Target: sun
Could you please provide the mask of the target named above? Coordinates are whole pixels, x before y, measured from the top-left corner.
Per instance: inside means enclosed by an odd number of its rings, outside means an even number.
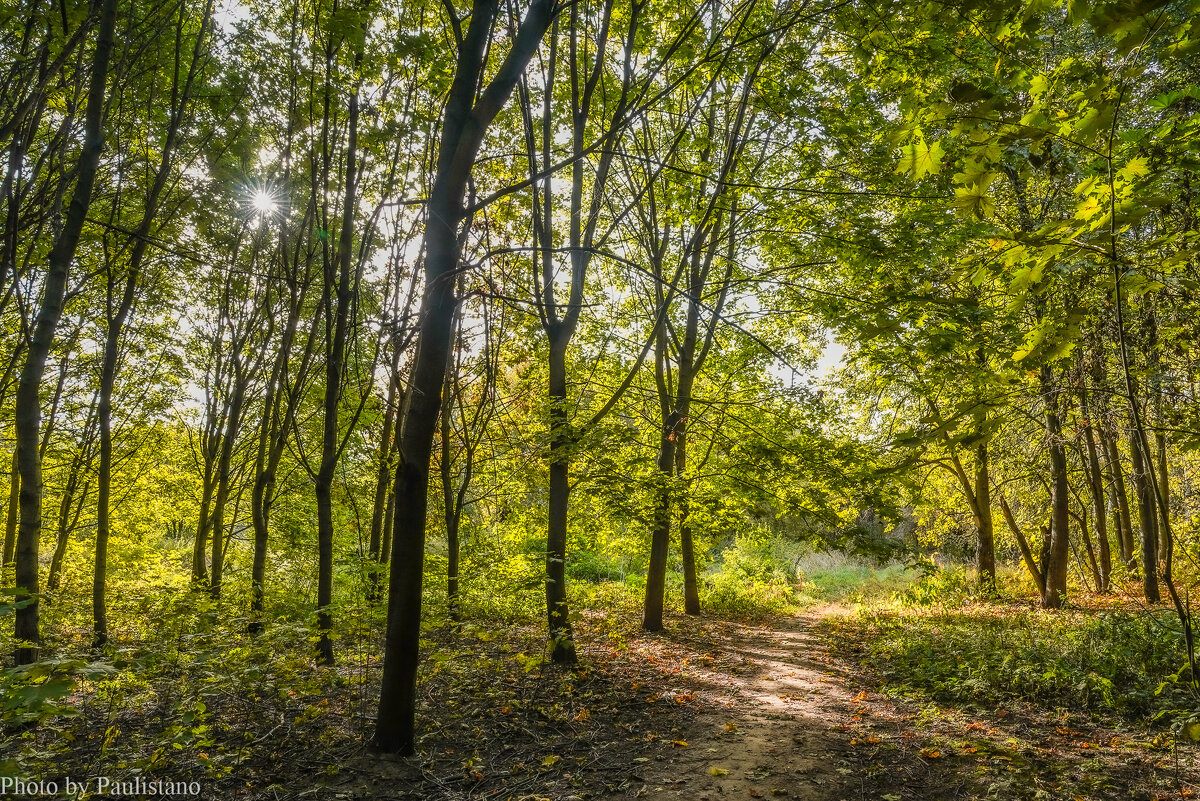
[[[254,191],[251,197],[251,204],[254,210],[259,214],[265,216],[269,216],[275,213],[278,209],[278,200],[271,192],[260,189]]]

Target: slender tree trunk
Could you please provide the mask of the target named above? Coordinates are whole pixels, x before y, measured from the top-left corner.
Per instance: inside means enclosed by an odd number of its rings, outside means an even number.
[[[671,508],[670,502],[671,492],[670,485],[675,457],[675,442],[681,418],[678,412],[672,412],[664,423],[661,432],[659,454],[657,463],[660,486],[654,515],[649,566],[644,604],[643,628],[649,631],[660,631],[663,626],[662,620],[665,597],[665,579],[668,555]]]
[[[1084,553],[1087,558],[1086,565],[1092,576],[1094,589],[1099,592],[1102,585],[1102,581],[1095,550],[1090,536],[1086,511],[1078,515],[1072,514],[1079,526],[1081,539],[1084,546]],[[1078,552],[1075,558],[1083,565]]]
[[[1104,483],[1092,423],[1085,408],[1083,409],[1085,438],[1088,466],[1089,486],[1093,503],[1096,531],[1099,549],[1098,591],[1105,594],[1110,590],[1111,556],[1107,523]]]
[[[209,591],[212,598],[220,598],[223,586],[223,568],[225,557],[225,510],[229,500],[233,475],[232,459],[245,402],[245,395],[249,378],[241,362],[240,354],[234,353],[233,358],[233,375],[234,385],[229,403],[228,414],[217,465],[216,482],[211,519],[211,557]]]
[[[14,563],[16,538],[20,514],[19,506],[20,475],[16,449],[14,448],[11,463],[11,472],[9,486],[9,492],[3,548],[3,568],[6,572],[8,567]]]
[[[212,0],[206,0],[189,68],[181,85],[181,64],[176,61],[171,96],[169,121],[164,137],[158,167],[146,198],[142,217],[131,239],[131,247],[124,287],[116,313],[111,313],[111,294],[106,306],[107,326],[100,381],[98,413],[100,440],[96,533],[93,585],[93,649],[101,649],[108,641],[106,603],[107,553],[111,531],[110,518],[111,477],[113,456],[112,425],[112,399],[117,373],[121,339],[133,305],[149,238],[158,211],[160,198],[167,185],[176,154],[176,139],[185,114],[200,57],[212,7]],[[184,4],[180,3],[180,32],[184,26]]]
[[[551,332],[549,354],[550,441],[547,554],[546,559],[546,602],[552,661],[557,664],[572,664],[576,659],[573,633],[567,606],[565,561],[566,557],[570,451],[573,445],[567,417],[566,350],[569,337],[561,335],[558,328]]]
[[[36,661],[40,642],[38,565],[43,490],[39,439],[41,420],[39,390],[62,310],[71,266],[90,204],[103,143],[101,128],[109,61],[111,56],[118,5],[117,0],[104,0],[101,9],[95,54],[92,61],[84,129],[84,142],[78,161],[76,186],[69,205],[64,226],[51,248],[41,302],[16,393],[15,406],[20,520],[16,543],[16,583],[19,596],[29,601],[16,612],[14,638],[20,642],[15,657],[17,664],[26,664]]]
[[[369,561],[367,581],[368,600],[375,601],[379,599],[381,576],[380,566],[386,561],[384,529],[389,497],[389,480],[391,473],[394,435],[393,428],[397,410],[397,381],[395,375],[400,366],[393,358],[393,378],[389,380],[388,391],[385,403],[383,428],[378,449],[378,462],[369,541]]]
[[[1067,463],[1058,410],[1057,389],[1052,386],[1051,369],[1044,365],[1040,372],[1042,393],[1046,407],[1045,416],[1051,466],[1051,518],[1049,558],[1044,564],[1043,572],[1046,582],[1042,603],[1045,608],[1060,608],[1066,593],[1069,553],[1069,488],[1067,478]]]
[[[85,480],[81,491],[78,485],[91,458],[91,441],[85,441],[73,457],[66,482],[60,502],[56,533],[56,541],[47,578],[47,591],[53,594],[60,588],[62,568],[70,536],[75,527],[83,504],[88,494],[89,484]],[[90,439],[85,427],[85,440]]]
[[[265,599],[265,573],[269,534],[269,517],[276,474],[267,461],[275,433],[272,424],[276,402],[274,394],[275,384],[279,377],[277,370],[268,387],[260,430],[260,441],[255,467],[255,479],[251,493],[251,517],[254,540],[253,547],[251,579],[251,593],[249,633],[256,634],[262,630],[262,615]]]
[[[554,5],[548,0],[533,0],[501,66],[476,100],[476,90],[485,71],[487,46],[498,3],[494,0],[474,0],[470,21],[457,56],[454,76],[443,115],[436,171],[428,203],[424,240],[426,249],[425,282],[409,400],[401,435],[400,458],[396,476],[396,496],[383,675],[375,737],[376,746],[382,751],[410,754],[414,751],[416,690],[430,460],[451,343],[456,301],[454,289],[461,254],[458,234],[468,179],[487,128],[508,99],[551,22]]]
[[[1167,442],[1164,434],[1159,430],[1155,435],[1156,456],[1158,471],[1158,496],[1163,502],[1158,504],[1159,519],[1158,524],[1160,533],[1169,530],[1170,499],[1168,470],[1167,465]],[[1166,561],[1166,550],[1169,546],[1169,539],[1164,535],[1159,537],[1159,550],[1158,557],[1160,562]],[[1159,412],[1159,418],[1161,423],[1161,406]],[[1158,400],[1161,404],[1161,395]]]
[[[386,566],[389,565],[392,543],[392,536],[395,514],[395,492],[390,486],[389,488],[385,512],[380,555],[379,559],[382,573],[387,574]],[[381,575],[381,579],[387,577]]]
[[[1045,579],[1038,562],[1035,558],[1028,541],[1023,532],[1017,524],[1004,496],[1002,493],[999,497],[999,503],[1004,519],[1017,540],[1024,562],[1038,590],[1040,596],[1045,597]]]
[[[977,559],[977,575],[980,588],[985,595],[994,595],[996,591],[996,574],[993,518],[991,509],[988,452],[987,444],[983,442],[976,446],[974,493],[975,498],[974,509],[978,534]]]
[[[1143,583],[1146,600],[1151,603],[1161,602],[1161,597],[1156,572],[1158,552],[1158,537],[1154,491],[1146,472],[1146,459],[1135,428],[1130,434],[1130,446],[1133,470],[1132,477],[1138,501],[1141,530],[1141,544]]]
[[[1102,445],[1107,455],[1107,462],[1112,474],[1112,489],[1116,518],[1119,522],[1121,559],[1135,577],[1138,571],[1133,533],[1132,516],[1124,473],[1121,463],[1119,449],[1114,438],[1109,436],[1106,430],[1102,426],[1098,431]]]
[[[692,529],[689,518],[690,506],[688,488],[680,496],[679,511],[680,546],[684,577],[684,601],[685,613],[691,615],[699,615],[701,610],[698,592],[698,582]],[[680,432],[676,447],[676,462],[675,469],[678,476],[686,476],[686,448],[688,437],[686,430]]]
[[[354,207],[356,195],[358,92],[356,88],[349,99],[346,181],[336,267],[336,279],[332,273],[333,265],[326,268],[326,305],[327,326],[333,326],[326,359],[326,377],[321,465],[316,478],[316,492],[318,515],[318,627],[320,632],[319,655],[321,663],[332,667],[334,660],[331,636],[332,624],[333,546],[332,485],[341,449],[339,433],[339,410],[345,373],[346,348],[352,299],[351,278],[352,267]],[[336,303],[336,308],[330,308],[329,303]]]
[[[213,496],[216,485],[215,468],[216,454],[211,446],[219,447],[220,436],[219,431],[203,449],[210,452],[205,456],[205,469],[202,482],[199,516],[193,547],[192,568],[192,581],[197,589],[208,584],[207,551],[208,539],[211,517]]]
[[[453,484],[451,438],[452,434],[451,417],[455,400],[453,383],[455,378],[453,371],[457,368],[453,367],[447,377],[443,407],[440,417],[440,458],[439,463],[443,500],[443,517],[445,525],[447,542],[447,610],[449,619],[456,624],[460,620],[459,607],[459,527],[460,517],[458,513],[455,490]]]

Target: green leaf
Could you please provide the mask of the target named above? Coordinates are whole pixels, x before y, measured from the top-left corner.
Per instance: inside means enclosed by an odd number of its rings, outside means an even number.
[[[1143,156],[1135,158],[1129,162],[1117,172],[1117,176],[1123,180],[1127,181],[1131,181],[1139,177],[1143,177],[1149,175],[1150,171],[1148,158]]]
[[[927,145],[922,137],[901,149],[901,157],[896,172],[900,174],[908,173],[914,180],[919,180],[928,175],[941,174],[941,163],[945,153],[940,141],[935,141],[932,146]]]
[[[980,219],[985,219],[993,214],[995,210],[995,203],[983,192],[973,188],[960,188],[955,188],[955,205],[958,212],[964,216]]]

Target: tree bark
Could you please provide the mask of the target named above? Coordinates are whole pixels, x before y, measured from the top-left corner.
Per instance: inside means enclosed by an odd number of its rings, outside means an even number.
[[[14,409],[16,428],[20,520],[16,542],[16,583],[18,596],[29,602],[16,611],[14,637],[19,643],[15,656],[16,664],[29,664],[36,660],[40,642],[38,564],[43,490],[39,438],[41,419],[39,396],[40,385],[62,311],[70,269],[90,205],[103,142],[101,127],[109,62],[111,56],[118,5],[117,0],[105,0],[101,7],[96,48],[92,61],[84,129],[84,142],[78,161],[76,185],[67,212],[64,226],[51,247],[41,303],[17,388]]]
[[[690,504],[686,488],[680,498],[679,511],[680,546],[684,577],[684,612],[690,615],[699,615],[701,611],[698,590],[698,582],[692,529],[689,518]],[[676,463],[675,468],[677,476],[685,476],[687,468],[687,430],[682,430],[679,435],[676,450]]]
[[[675,442],[682,417],[675,410],[665,420],[661,432],[659,454],[657,462],[659,486],[654,515],[649,564],[644,603],[643,628],[649,631],[661,631],[665,594],[665,578],[669,546],[671,481],[675,455]]]
[[[397,390],[399,365],[396,360],[397,353],[393,360],[392,371],[384,407],[384,421],[378,450],[376,484],[373,502],[368,551],[369,562],[367,580],[367,600],[375,601],[379,599],[381,576],[380,566],[385,560],[384,522],[390,495],[389,479],[391,475],[394,446],[393,426],[397,413]]]
[[[1107,593],[1110,589],[1111,563],[1111,554],[1108,533],[1104,485],[1092,423],[1085,407],[1082,411],[1084,418],[1084,431],[1088,465],[1089,485],[1093,502],[1097,540],[1099,549],[1099,557],[1098,592]]]
[[[1058,390],[1053,386],[1050,366],[1043,366],[1040,371],[1041,388],[1045,406],[1045,424],[1050,455],[1051,471],[1051,517],[1049,557],[1043,568],[1046,584],[1042,600],[1043,608],[1053,609],[1061,607],[1066,594],[1067,574],[1069,559],[1069,489],[1067,477],[1067,463],[1058,410]]]
[[[339,410],[345,373],[346,351],[352,299],[351,279],[352,273],[354,207],[357,187],[356,170],[357,129],[359,109],[359,97],[357,87],[351,94],[349,102],[345,187],[336,268],[332,265],[326,266],[325,291],[327,337],[332,326],[326,357],[326,373],[321,465],[316,477],[316,495],[318,515],[318,591],[317,595],[319,640],[318,647],[320,661],[329,667],[335,664],[331,637],[332,623],[333,546],[332,483],[342,448],[339,432]]]
[[[396,473],[395,510],[383,676],[374,743],[381,751],[412,754],[415,743],[415,711],[430,458],[440,407],[456,303],[453,289],[461,255],[459,233],[467,182],[487,128],[508,99],[551,22],[554,8],[551,0],[533,0],[498,71],[476,101],[476,88],[485,72],[487,47],[498,0],[474,0],[469,25],[459,50],[444,113],[436,169],[425,222],[425,283],[408,406],[401,435],[400,460]]]
[[[1152,604],[1162,601],[1156,573],[1158,554],[1158,537],[1154,489],[1147,474],[1146,458],[1135,427],[1130,433],[1130,444],[1133,472],[1132,477],[1138,501],[1141,532],[1141,546],[1143,585],[1146,600]]]
[[[1005,520],[1016,539],[1027,569],[1033,579],[1041,597],[1045,597],[1045,578],[1033,553],[1026,537],[1016,522],[1004,495],[1002,493],[999,497],[999,504]]]
[[[566,557],[570,451],[574,444],[567,415],[566,350],[570,335],[561,328],[551,330],[549,354],[550,442],[547,551],[545,588],[551,659],[555,664],[570,664],[576,660],[572,626],[568,616],[565,563]]]
[[[975,502],[973,506],[978,536],[976,567],[980,590],[987,596],[995,595],[996,590],[996,578],[994,532],[993,518],[991,509],[988,449],[986,442],[981,442],[976,447],[974,492]]]
[[[1106,428],[1102,427],[1096,430],[1100,437],[1100,442],[1107,456],[1106,460],[1112,475],[1112,493],[1119,534],[1121,557],[1123,562],[1133,575],[1137,575],[1137,564],[1133,534],[1132,517],[1124,473],[1121,465],[1119,449],[1115,439],[1108,435]]]

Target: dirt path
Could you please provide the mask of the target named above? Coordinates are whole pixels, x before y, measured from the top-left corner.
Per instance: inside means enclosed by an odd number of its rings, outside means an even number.
[[[822,801],[960,801],[997,798],[1036,801],[1159,801],[1195,798],[1200,777],[1200,759],[1194,746],[1172,744],[1163,737],[1107,728],[1082,714],[1027,705],[974,710],[893,700],[870,688],[873,682],[860,664],[843,654],[854,651],[854,643],[830,643],[830,631],[822,631],[825,616],[845,610],[826,609],[752,626],[715,621],[687,633],[664,635],[672,649],[708,649],[709,658],[689,663],[683,675],[693,684],[700,710],[680,735],[687,738],[648,757],[618,796],[702,801],[772,797]]]
[[[815,801],[842,798],[851,787],[859,769],[847,727],[859,709],[842,673],[815,636],[814,629],[819,613],[810,614],[782,620],[773,629],[728,623],[719,657],[691,672],[707,702],[692,726],[693,738],[644,771],[646,782],[632,795],[699,800],[725,798],[782,797]]]

